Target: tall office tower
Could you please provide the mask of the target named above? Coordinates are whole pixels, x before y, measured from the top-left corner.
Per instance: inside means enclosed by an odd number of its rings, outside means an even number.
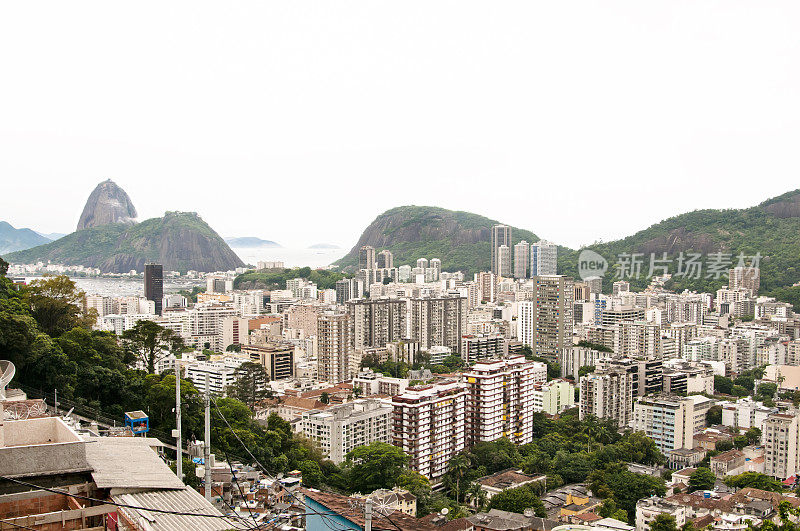
[[[510,226],[500,224],[492,226],[491,239],[491,272],[499,276],[510,276],[511,271],[510,270],[506,273],[501,272],[498,266],[498,251],[501,245],[505,245],[510,248],[512,244],[511,241],[512,235]]]
[[[423,270],[429,267],[429,263],[428,259],[424,258],[418,258],[416,262],[416,267]]]
[[[519,302],[518,331],[518,339],[532,348],[534,354],[556,362],[562,349],[572,345],[573,305],[574,288],[572,278],[558,275],[533,276],[534,291],[532,300]]]
[[[799,417],[794,413],[773,413],[764,421],[763,428],[762,443],[765,448],[765,468],[764,473],[782,480],[797,475],[800,471],[800,442],[798,438],[800,434]]]
[[[392,398],[392,405],[394,409],[392,443],[409,455],[409,468],[427,477],[432,484],[437,485],[446,473],[451,459],[465,448],[465,413],[466,391],[462,383],[455,381],[447,381],[427,386],[407,388],[403,393]]]
[[[534,407],[533,398],[534,384],[546,382],[547,377],[547,369],[545,364],[526,360],[523,355],[512,358],[482,361],[474,365],[462,375],[467,386],[466,429],[468,446],[483,442],[493,441],[505,437],[516,444],[524,444],[533,441],[533,422]]]
[[[162,315],[163,293],[163,268],[162,264],[148,263],[145,264],[144,279],[144,295],[146,299],[154,302],[155,308],[155,314]]]
[[[375,248],[368,245],[363,245],[359,250],[359,269],[374,269],[376,266],[376,257]]]
[[[388,343],[402,340],[406,335],[406,301],[401,299],[362,299],[348,302],[347,308],[351,318],[351,328],[350,337],[352,342],[351,346],[355,349],[376,348],[382,348]]]
[[[606,371],[600,370],[580,378],[579,409],[579,419],[583,420],[590,416],[601,418],[609,418],[617,421],[619,427],[626,427],[632,419],[633,403],[633,376],[623,369],[614,368]]]
[[[530,276],[553,275],[557,275],[557,246],[549,241],[541,240],[531,245],[530,250],[530,257],[531,263],[530,272]]]
[[[349,379],[348,355],[350,348],[350,314],[331,311],[327,311],[318,317],[317,328],[317,342],[318,374],[319,380],[335,384]]]
[[[398,270],[398,282],[412,282],[412,269],[410,265],[402,265],[397,268]]]
[[[749,291],[751,295],[756,296],[760,287],[760,269],[757,267],[736,267],[729,270],[729,290],[744,289]]]
[[[383,268],[390,269],[394,267],[393,262],[393,255],[391,251],[387,250],[382,250],[377,256],[377,268]]]
[[[500,272],[500,276],[508,278],[511,277],[512,271],[512,262],[511,251],[509,247],[505,245],[501,245],[497,250],[497,261],[498,269]]]
[[[461,353],[461,338],[466,333],[468,304],[466,297],[437,297],[433,298],[411,298],[411,337],[420,343],[419,348],[426,351],[435,346],[442,346],[449,347],[452,353],[457,354]]]
[[[530,264],[530,245],[527,241],[523,240],[514,245],[514,278],[528,278],[528,268]]]
[[[497,294],[497,278],[495,274],[491,272],[480,272],[475,275],[475,283],[479,286],[481,302],[488,302],[492,303],[495,302]]]
[[[442,269],[441,264],[441,260],[437,258],[432,258],[429,262],[429,269],[433,269],[435,271],[434,276],[434,281],[438,281],[441,275]]]

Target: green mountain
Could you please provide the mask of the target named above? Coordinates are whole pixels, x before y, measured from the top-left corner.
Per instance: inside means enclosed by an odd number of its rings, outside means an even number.
[[[795,190],[745,209],[699,210],[672,217],[623,239],[588,246],[608,260],[610,268],[604,279],[611,283],[615,274],[614,265],[621,253],[643,253],[643,274],[649,269],[650,252],[660,259],[663,253],[673,260],[671,272],[675,274],[676,260],[680,253],[702,253],[704,266],[701,279],[674,278],[670,287],[712,291],[727,283],[727,279],[708,278],[709,253],[730,253],[734,266],[740,253],[750,257],[760,252],[761,284],[763,292],[767,293],[791,286],[800,280],[800,190]],[[559,257],[559,273],[577,275],[578,251],[565,250]],[[644,287],[648,282],[644,278],[631,283],[637,287]]]
[[[12,252],[29,248],[47,243],[50,239],[28,228],[23,228],[17,229],[5,221],[0,221],[0,254]]]
[[[427,206],[401,206],[382,213],[368,226],[350,252],[334,264],[346,271],[353,271],[358,265],[358,249],[364,245],[372,245],[378,253],[385,248],[393,252],[395,266],[406,264],[413,265],[418,258],[438,258],[442,260],[442,269],[450,271],[465,270],[469,273],[490,269],[490,253],[491,228],[497,221],[472,213]],[[530,242],[539,241],[538,237],[529,231],[512,227],[512,240],[514,244],[524,239]]]
[[[188,270],[194,270],[206,272],[231,269],[245,265],[216,232],[194,212],[168,212],[161,218],[153,218],[134,225],[115,223],[91,227],[77,231],[54,242],[4,256],[6,260],[13,263],[32,263],[41,261],[100,268],[103,272],[122,273],[132,270],[143,271],[145,262],[153,261],[163,264],[165,269],[184,272]]]

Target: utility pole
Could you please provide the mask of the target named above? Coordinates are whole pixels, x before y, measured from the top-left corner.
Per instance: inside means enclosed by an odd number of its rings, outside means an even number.
[[[56,416],[58,416],[58,396],[57,387],[54,391],[54,407]]]
[[[365,526],[364,531],[372,531],[372,498],[367,497],[365,501]]]
[[[205,486],[205,497],[209,502],[211,499],[211,474],[210,451],[210,442],[211,438],[210,431],[210,388],[209,375],[205,374],[205,431],[204,454]]]
[[[181,408],[181,381],[180,360],[176,359],[175,371],[176,379],[176,442],[177,454],[176,469],[178,478],[183,482],[182,443],[182,431]]]

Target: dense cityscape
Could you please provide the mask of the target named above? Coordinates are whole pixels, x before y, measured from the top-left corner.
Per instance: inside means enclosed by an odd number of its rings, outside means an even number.
[[[41,491],[36,506],[5,513],[1,522],[24,525],[52,518],[94,517],[97,522],[138,529],[146,515],[118,504],[137,506],[142,488],[165,511],[177,485],[185,485],[183,504],[205,502],[209,528],[317,529],[337,521],[380,529],[585,530],[744,529],[777,519],[782,502],[800,506],[795,490],[800,463],[800,319],[791,304],[760,294],[759,256],[727,257],[730,267],[716,273],[724,284],[714,293],[667,290],[671,277],[688,273],[667,266],[640,291],[631,290],[623,258],[607,272],[595,262],[577,264],[583,279],[558,274],[558,247],[550,242],[514,240],[511,226],[491,226],[489,268],[467,277],[462,271],[444,271],[437,256],[397,265],[392,251],[362,244],[352,270],[289,268],[275,261],[213,273],[168,271],[152,261],[121,276],[141,284],[142,295],[82,292],[74,283],[84,277],[121,278],[88,268],[45,263],[4,265],[2,336],[6,362],[3,391],[3,479],[9,486],[54,485],[57,491]],[[53,513],[37,509],[47,503],[59,504],[61,490],[83,496],[78,514],[68,504]],[[21,316],[31,316],[30,332],[58,345],[50,350],[20,338]],[[170,515],[179,526],[196,527],[190,515]],[[106,470],[122,454],[131,470]],[[89,475],[74,480],[77,458]],[[186,456],[175,460],[177,446]]]

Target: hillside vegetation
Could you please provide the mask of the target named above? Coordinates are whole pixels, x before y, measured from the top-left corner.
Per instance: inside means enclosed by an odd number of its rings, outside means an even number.
[[[385,248],[393,252],[395,266],[406,264],[414,265],[418,258],[438,258],[442,260],[442,269],[449,271],[461,270],[471,273],[488,269],[490,260],[491,227],[500,222],[472,213],[427,206],[401,206],[382,213],[367,227],[352,250],[335,264],[345,270],[353,271],[357,266],[359,248],[364,245],[372,245],[378,253]],[[538,237],[530,231],[512,228],[512,243],[517,243],[523,239],[532,242],[539,241]]]
[[[227,270],[245,265],[240,258],[234,253],[218,234],[194,212],[168,212],[161,218],[153,218],[134,225],[112,224],[98,226],[77,231],[51,243],[7,255],[6,259],[13,263],[33,263],[39,261],[100,268],[102,272],[122,273],[132,270],[142,271],[146,262],[153,261],[163,264],[165,269],[183,272],[190,270],[205,271]]]

